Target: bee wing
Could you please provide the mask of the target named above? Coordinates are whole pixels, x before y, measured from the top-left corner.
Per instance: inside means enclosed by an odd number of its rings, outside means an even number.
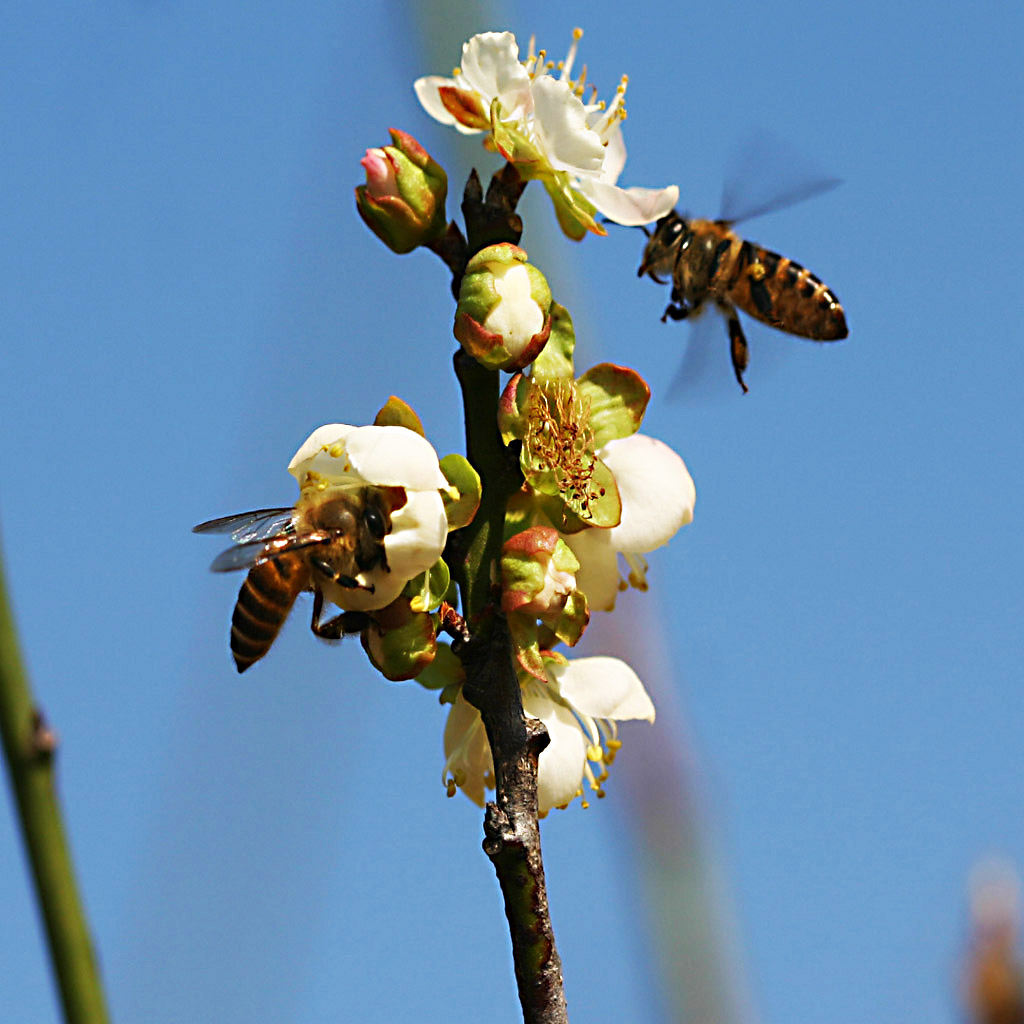
[[[735,397],[736,387],[732,377],[725,324],[722,315],[714,305],[710,304],[703,309],[700,314],[687,320],[688,330],[683,357],[666,393],[671,401],[683,400],[689,403],[728,401]]]
[[[294,507],[256,510],[210,520],[193,527],[194,533],[230,533],[233,541],[240,545],[260,541],[266,541],[273,537],[291,532],[294,528]]]
[[[762,133],[755,136],[737,152],[725,177],[720,210],[720,219],[731,224],[775,211],[822,194],[842,184],[840,179],[826,175],[805,156],[773,135]]]
[[[213,572],[226,572],[253,567],[283,553],[323,543],[331,538],[327,532],[316,531],[297,535],[280,535],[269,540],[255,540],[239,544],[223,551],[215,558],[210,567]]]

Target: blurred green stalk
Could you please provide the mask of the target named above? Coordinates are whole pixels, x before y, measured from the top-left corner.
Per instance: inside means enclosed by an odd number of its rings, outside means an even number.
[[[68,1024],[105,1024],[109,1020],[93,949],[77,888],[54,786],[55,739],[34,703],[22,662],[0,561],[0,731],[28,859],[31,866],[65,1018]]]

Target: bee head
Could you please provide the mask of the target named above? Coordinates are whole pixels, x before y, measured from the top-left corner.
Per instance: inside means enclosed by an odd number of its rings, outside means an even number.
[[[661,285],[667,282],[658,275],[671,276],[680,246],[688,230],[688,223],[681,214],[674,210],[657,221],[654,230],[650,233],[637,274],[642,277],[646,274]]]

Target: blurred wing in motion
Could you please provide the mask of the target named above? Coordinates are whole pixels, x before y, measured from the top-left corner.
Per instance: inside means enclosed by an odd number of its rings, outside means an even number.
[[[827,175],[805,155],[768,133],[759,133],[736,152],[725,176],[719,218],[731,224],[776,211],[830,191],[841,184],[841,180]]]

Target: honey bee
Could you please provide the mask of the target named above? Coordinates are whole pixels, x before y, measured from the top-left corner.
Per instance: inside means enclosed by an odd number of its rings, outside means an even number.
[[[671,300],[660,320],[681,320],[698,315],[707,303],[713,302],[726,318],[732,365],[735,376],[744,394],[749,390],[742,377],[749,360],[749,349],[736,309],[792,335],[818,341],[841,340],[848,334],[844,311],[835,295],[815,275],[795,261],[740,238],[732,229],[733,220],[686,219],[675,209],[659,220],[649,235],[638,272],[664,285],[666,274],[672,282]],[[758,214],[789,203],[765,205]]]
[[[361,612],[346,611],[321,623],[325,597],[344,591],[362,590],[373,593],[373,585],[359,582],[359,574],[379,568],[389,572],[383,539],[391,530],[391,504],[387,488],[365,487],[358,491],[343,491],[301,500],[297,507],[256,510],[203,522],[192,529],[197,533],[230,533],[235,545],[222,552],[211,565],[212,571],[223,572],[249,568],[232,615],[230,648],[239,674],[266,655],[301,591],[311,591],[314,595],[311,629],[320,638],[336,640],[365,626],[367,617]]]

